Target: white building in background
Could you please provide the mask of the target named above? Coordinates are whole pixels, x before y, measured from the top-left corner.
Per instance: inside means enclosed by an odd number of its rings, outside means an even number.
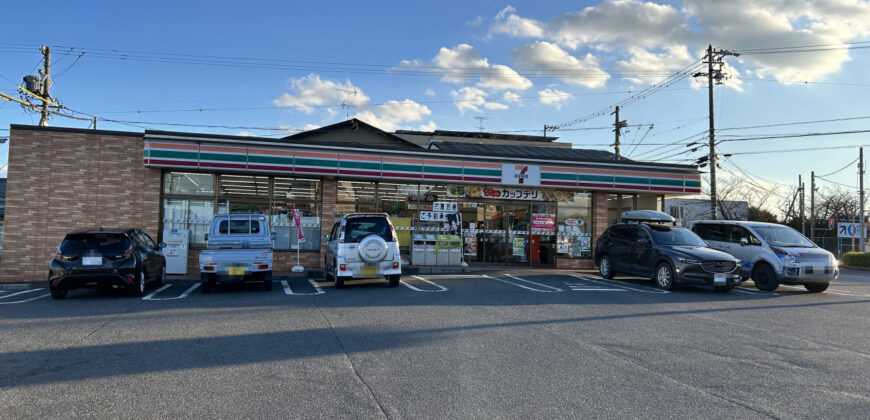
[[[677,219],[677,223],[681,226],[685,226],[692,221],[712,219],[711,212],[710,201],[707,199],[673,198],[666,198],[664,201],[665,212]],[[717,219],[740,220],[747,220],[749,207],[748,202],[744,201],[722,201],[717,211]]]

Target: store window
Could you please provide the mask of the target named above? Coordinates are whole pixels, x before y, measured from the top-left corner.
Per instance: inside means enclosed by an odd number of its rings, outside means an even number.
[[[591,239],[592,229],[592,193],[574,193],[572,199],[558,202],[557,224],[558,236],[556,248],[559,258],[592,258],[592,243]]]
[[[269,215],[276,237],[274,245],[275,249],[296,249],[299,245],[301,250],[319,251],[320,246],[321,218],[320,205],[321,189],[319,180],[311,180],[275,177],[273,185],[273,193]],[[299,232],[293,218],[292,209],[297,209],[301,211],[301,223],[304,240],[299,244]]]
[[[378,212],[376,183],[372,182],[346,181],[338,181],[338,187],[336,205],[336,217],[338,218],[348,213],[357,212]]]
[[[168,172],[164,174],[164,181],[163,190],[164,194],[176,195],[199,196],[214,196],[214,175],[210,174],[175,172]]]
[[[190,229],[190,244],[205,245],[205,236],[210,220],[214,213],[215,176],[211,174],[176,172],[166,172],[163,177],[163,229]]]

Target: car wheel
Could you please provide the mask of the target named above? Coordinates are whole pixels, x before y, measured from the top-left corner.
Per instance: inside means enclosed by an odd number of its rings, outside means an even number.
[[[157,281],[157,285],[158,287],[162,286],[167,283],[166,282],[166,271],[165,264],[161,269],[161,274]]]
[[[817,293],[825,291],[828,287],[830,283],[822,283],[820,284],[805,284],[804,286],[809,292],[813,293]]]
[[[50,287],[50,293],[52,298],[55,299],[64,299],[66,296],[68,291],[66,287],[62,286],[58,286],[54,287]]]
[[[145,272],[142,268],[139,271],[139,277],[137,282],[130,286],[131,287],[131,291],[134,297],[142,297],[145,295],[146,285],[146,279]]]
[[[273,284],[272,279],[272,271],[267,271],[262,273],[262,276],[264,284],[264,290],[267,291],[271,291],[272,289]]]
[[[334,285],[336,289],[340,289],[344,287],[344,280],[343,278],[336,275],[334,277]]]
[[[674,273],[669,263],[663,262],[656,267],[655,276],[654,280],[656,285],[660,289],[665,290],[669,290],[673,287],[674,281]]]
[[[201,273],[201,287],[202,293],[209,293],[212,289],[212,288],[216,283],[215,275],[213,274]]]
[[[752,274],[752,278],[757,288],[763,291],[772,291],[778,288],[779,282],[776,277],[776,275],[772,267],[766,264],[757,264]]]
[[[398,275],[392,275],[386,276],[389,283],[389,287],[398,287],[398,286],[400,282],[400,275],[396,274]]]
[[[609,256],[605,254],[600,258],[599,265],[599,269],[600,275],[604,278],[608,279],[612,279],[615,274],[612,268],[612,262]]]
[[[714,290],[717,292],[728,292],[732,290],[735,286],[736,285],[731,285],[727,286],[714,286]]]

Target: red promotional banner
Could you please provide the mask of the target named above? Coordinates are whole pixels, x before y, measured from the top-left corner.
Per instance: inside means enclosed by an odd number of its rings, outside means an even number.
[[[302,243],[306,241],[303,233],[301,217],[301,211],[298,209],[292,209],[292,211],[294,222],[297,228],[298,234],[298,243]]]

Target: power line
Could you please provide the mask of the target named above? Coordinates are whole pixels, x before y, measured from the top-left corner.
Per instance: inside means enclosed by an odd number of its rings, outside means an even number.
[[[833,175],[842,171],[846,169],[853,164],[859,160],[859,158],[856,158],[856,159],[848,163],[848,164],[841,168],[833,172],[823,175],[816,175],[816,177],[825,177]]]
[[[824,181],[841,186],[853,189],[857,189],[859,187],[844,184],[824,178],[818,175],[815,176],[815,177]]]
[[[861,116],[857,117],[851,117],[831,119],[822,120],[802,121],[782,123],[761,125],[737,127],[721,128],[716,130],[718,131],[741,130],[745,129],[764,128],[796,125],[813,124],[827,122],[837,122],[855,120],[866,119],[870,119],[870,116]]]

